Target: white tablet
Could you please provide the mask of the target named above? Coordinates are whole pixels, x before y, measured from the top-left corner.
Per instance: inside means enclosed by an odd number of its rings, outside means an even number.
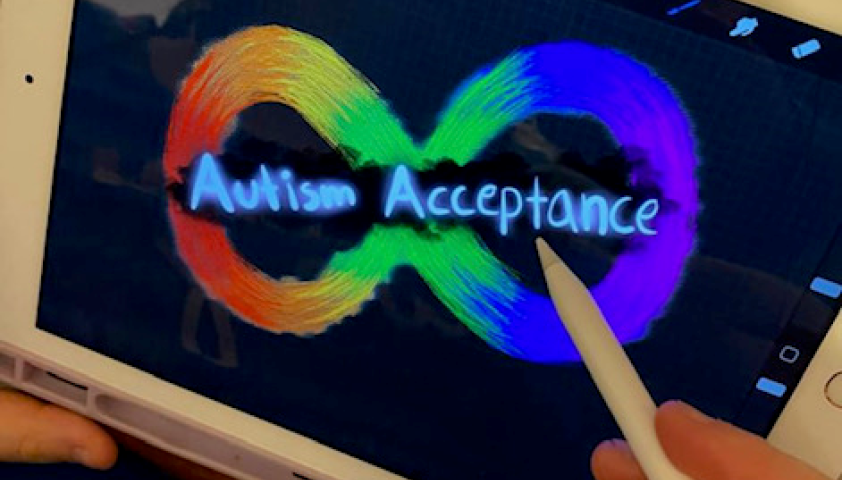
[[[585,280],[658,402],[678,397],[760,435],[836,478],[842,473],[842,323],[835,324],[842,294],[842,141],[842,13],[834,0],[755,7],[729,0],[491,0],[454,2],[443,0],[237,0],[2,0],[0,18],[0,379],[184,456],[242,479],[385,480],[588,478],[588,458],[595,445],[619,432],[551,306],[532,246],[541,234]]]

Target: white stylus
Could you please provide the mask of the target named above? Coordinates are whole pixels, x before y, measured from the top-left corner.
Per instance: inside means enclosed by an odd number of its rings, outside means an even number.
[[[656,435],[655,428],[656,406],[628,357],[586,287],[549,246],[544,240],[539,238],[536,243],[549,291],[556,309],[601,394],[649,480],[690,480],[687,476],[678,471],[667,458]]]

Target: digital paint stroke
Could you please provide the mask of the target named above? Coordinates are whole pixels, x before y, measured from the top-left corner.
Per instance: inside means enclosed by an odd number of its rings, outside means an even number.
[[[220,155],[241,111],[260,103],[280,103],[297,111],[327,143],[341,153],[352,168],[407,166],[418,171],[429,170],[447,158],[462,166],[476,159],[482,150],[508,127],[539,114],[588,116],[604,124],[618,145],[645,151],[645,161],[635,164],[630,179],[635,183],[656,185],[667,205],[654,220],[658,235],[634,238],[591,292],[622,343],[643,340],[651,323],[662,315],[680,283],[685,264],[694,247],[699,200],[695,173],[698,162],[691,123],[676,94],[652,70],[619,52],[580,42],[548,44],[522,49],[471,76],[452,95],[433,134],[423,143],[412,139],[375,86],[323,41],[304,33],[277,25],[248,28],[208,47],[184,82],[172,112],[163,161],[167,186],[186,184],[185,171],[204,154]],[[222,304],[245,321],[271,332],[312,335],[357,314],[398,266],[414,267],[440,301],[468,328],[490,346],[510,356],[537,363],[566,363],[581,359],[559,320],[549,297],[526,288],[512,271],[487,249],[477,234],[467,227],[444,229],[435,236],[421,236],[409,226],[375,225],[356,248],[334,254],[316,280],[273,279],[240,255],[231,242],[223,225],[194,214],[171,195],[168,210],[179,255],[208,296]]]

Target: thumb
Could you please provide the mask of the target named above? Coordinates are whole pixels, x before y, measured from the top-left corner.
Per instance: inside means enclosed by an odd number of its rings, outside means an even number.
[[[61,462],[69,462],[80,463],[92,468],[105,469],[110,468],[116,462],[117,452],[116,444],[104,430],[90,420],[55,406],[43,403],[20,393],[0,390],[0,462],[52,463]]]
[[[747,479],[782,480],[828,480],[823,475],[796,459],[775,449],[763,439],[725,423],[708,417],[682,402],[670,402],[660,408],[656,417],[656,431],[667,455],[677,468],[696,480]]]

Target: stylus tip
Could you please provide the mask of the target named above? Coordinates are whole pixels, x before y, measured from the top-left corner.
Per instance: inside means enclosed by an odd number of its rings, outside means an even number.
[[[536,246],[542,266],[545,271],[554,265],[562,263],[559,257],[552,249],[543,238],[538,237],[536,241]]]

